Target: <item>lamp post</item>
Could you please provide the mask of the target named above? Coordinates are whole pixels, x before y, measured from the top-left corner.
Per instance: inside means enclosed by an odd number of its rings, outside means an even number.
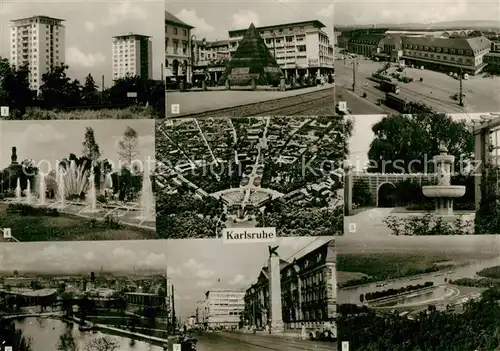
[[[195,49],[194,44],[195,39],[196,41],[196,36],[193,34],[190,39],[191,41],[191,77],[191,83],[193,83],[194,73],[194,51]]]

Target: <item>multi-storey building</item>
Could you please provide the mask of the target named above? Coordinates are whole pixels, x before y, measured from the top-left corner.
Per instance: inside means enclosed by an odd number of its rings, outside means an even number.
[[[196,323],[200,325],[204,324],[206,316],[205,315],[205,300],[199,300],[201,301],[197,301],[196,314]]]
[[[241,321],[243,311],[245,307],[244,296],[245,298],[245,292],[243,291],[227,289],[215,289],[206,292],[205,309],[206,316],[205,321],[205,325],[210,328],[215,328],[219,327],[224,328],[233,328],[238,327]]]
[[[281,260],[281,280],[282,314],[284,324],[287,328],[300,329],[303,323],[306,328],[320,328],[329,323],[333,323],[336,317],[336,282],[335,269],[336,261],[334,240],[333,239],[292,262]],[[244,318],[246,323],[260,327],[265,326],[268,318],[269,282],[268,270],[265,266],[261,272],[256,283],[251,286],[246,292]]]
[[[139,76],[145,79],[152,79],[153,64],[152,55],[152,43],[150,37],[137,34],[130,33],[126,35],[118,36],[113,37],[112,47],[113,61],[113,81],[128,76]]]
[[[494,41],[496,42],[491,42],[491,47],[490,52],[484,55],[484,61],[487,65],[486,70],[489,72],[497,74],[500,73],[500,41]]]
[[[188,81],[192,80],[193,57],[192,42],[196,39],[190,34],[193,27],[185,23],[167,11],[165,11],[165,60],[166,76],[184,77]]]
[[[229,48],[229,40],[220,40],[211,42],[204,40],[196,40],[194,43],[194,61],[195,73],[202,74],[209,74],[211,80],[217,81],[224,71],[226,62],[230,59],[231,55]]]
[[[256,28],[273,54],[286,76],[291,75],[305,75],[328,74],[333,72],[333,61],[334,59],[333,46],[330,42],[329,36],[322,30],[326,26],[318,20],[281,24]],[[235,52],[247,29],[242,29],[229,31],[229,49],[231,53]]]
[[[33,16],[12,21],[10,44],[10,63],[17,67],[22,65],[28,63],[30,71],[29,78],[30,89],[38,91],[42,83],[42,74],[49,72],[51,68],[65,62],[65,28],[62,23],[65,20],[42,16]]]

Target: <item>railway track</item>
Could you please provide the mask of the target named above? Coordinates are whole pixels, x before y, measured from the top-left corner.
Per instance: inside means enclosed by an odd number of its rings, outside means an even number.
[[[195,113],[173,117],[168,117],[174,119],[187,118],[222,117],[242,117],[271,116],[275,115],[282,116],[303,116],[318,115],[311,113],[305,113],[316,110],[328,110],[328,106],[331,105],[331,114],[334,114],[334,87],[326,89],[294,96],[285,97],[273,100],[247,104],[238,106],[218,109],[199,113]]]

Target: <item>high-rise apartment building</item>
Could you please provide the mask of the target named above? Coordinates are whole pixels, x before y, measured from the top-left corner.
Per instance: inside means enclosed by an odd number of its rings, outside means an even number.
[[[139,76],[145,79],[152,79],[153,64],[152,53],[152,43],[149,36],[130,33],[127,35],[117,36],[113,37],[112,49],[113,55],[113,81],[128,76]]]
[[[18,67],[25,63],[29,63],[30,73],[29,77],[30,89],[38,91],[42,83],[41,79],[43,74],[50,71],[51,68],[65,62],[65,28],[61,23],[65,20],[42,16],[34,16],[32,17],[24,18],[11,21],[11,39],[10,61],[11,65]]]

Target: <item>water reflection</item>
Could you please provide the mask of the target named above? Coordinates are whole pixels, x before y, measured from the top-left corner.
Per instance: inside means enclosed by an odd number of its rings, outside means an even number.
[[[68,326],[71,330],[76,345],[79,349],[83,349],[87,343],[93,339],[105,336],[109,336],[118,342],[120,346],[117,350],[124,351],[162,351],[163,348],[151,345],[145,342],[140,341],[136,341],[133,346],[130,345],[131,339],[113,335],[109,335],[98,332],[94,333],[88,332],[80,332],[75,324],[68,324],[59,320],[43,318],[26,318],[15,322],[17,328],[22,330],[25,336],[31,338],[31,345],[34,350],[57,350],[57,346],[61,336],[67,332]]]

